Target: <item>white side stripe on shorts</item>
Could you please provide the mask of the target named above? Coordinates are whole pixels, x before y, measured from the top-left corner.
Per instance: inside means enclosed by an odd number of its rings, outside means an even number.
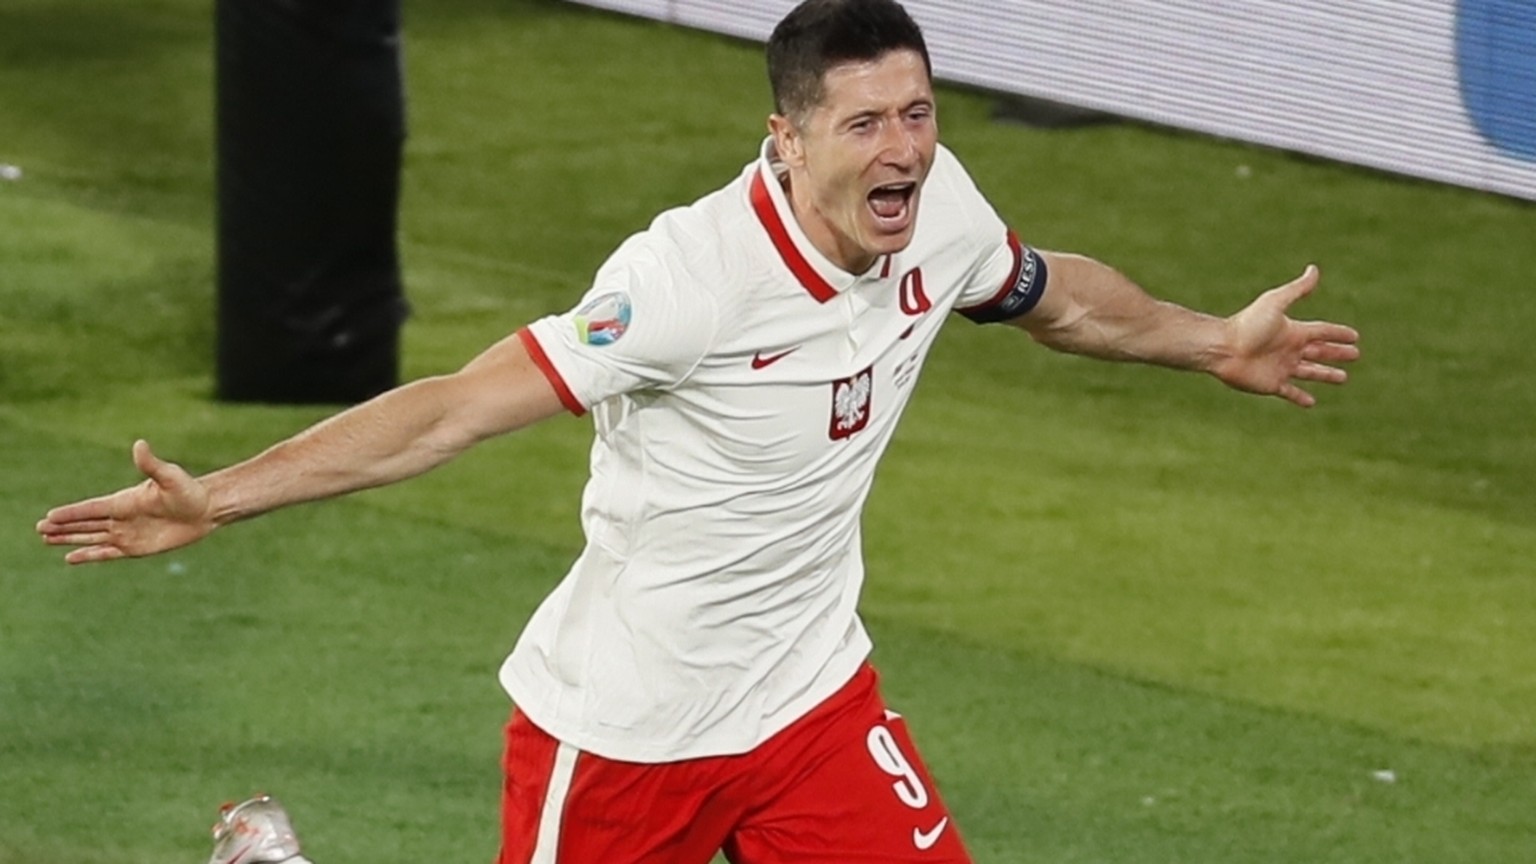
[[[569,791],[579,750],[562,741],[557,748],[554,763],[542,808],[535,847],[531,859],[531,864],[557,864],[559,837],[565,801]]]

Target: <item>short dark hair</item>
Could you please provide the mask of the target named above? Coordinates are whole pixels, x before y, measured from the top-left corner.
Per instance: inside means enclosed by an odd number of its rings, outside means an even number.
[[[933,69],[920,27],[896,0],[804,0],[776,26],[767,44],[768,73],[778,114],[795,117],[821,103],[825,72],[842,62],[876,60],[891,51],[909,49],[921,55],[930,77]]]

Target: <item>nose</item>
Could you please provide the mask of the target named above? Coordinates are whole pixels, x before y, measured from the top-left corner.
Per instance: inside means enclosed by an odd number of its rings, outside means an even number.
[[[919,151],[916,135],[899,120],[886,124],[881,156],[886,163],[901,168],[911,168],[915,164]]]

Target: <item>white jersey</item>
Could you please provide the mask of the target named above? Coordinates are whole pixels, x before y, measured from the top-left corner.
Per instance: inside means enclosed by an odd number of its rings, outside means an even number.
[[[557,739],[611,759],[648,763],[747,752],[806,713],[851,679],[872,646],[855,610],[863,579],[859,518],[876,469],[943,320],[957,306],[982,320],[1010,317],[1032,307],[1044,284],[1043,263],[1011,235],[952,154],[941,146],[921,195],[915,235],[909,247],[856,276],[836,268],[808,242],[790,211],[770,141],[736,181],[690,206],[668,211],[612,254],[576,311],[535,321],[519,335],[570,411],[591,411],[597,430],[581,515],[587,545],[565,578],[537,610],[501,670],[501,682],[522,711]]]

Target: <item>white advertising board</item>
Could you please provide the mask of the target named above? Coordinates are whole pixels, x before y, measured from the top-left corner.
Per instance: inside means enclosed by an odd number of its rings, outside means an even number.
[[[938,78],[1397,172],[1536,200],[1536,0],[1035,0],[903,0],[925,30]],[[797,0],[588,0],[590,5],[761,41]]]

